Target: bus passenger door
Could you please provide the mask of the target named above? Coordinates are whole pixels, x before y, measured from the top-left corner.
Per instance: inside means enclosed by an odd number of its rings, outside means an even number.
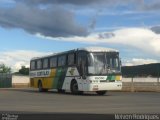
[[[86,80],[87,66],[87,56],[86,58],[87,53],[82,51],[78,53],[78,71],[81,79],[79,79],[79,83],[81,90],[85,90],[84,89],[86,86]]]

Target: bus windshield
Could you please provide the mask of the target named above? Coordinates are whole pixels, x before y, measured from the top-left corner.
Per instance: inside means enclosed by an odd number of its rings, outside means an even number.
[[[115,73],[120,72],[120,65],[118,53],[89,53],[88,56],[88,74],[95,75],[99,75],[111,73]]]

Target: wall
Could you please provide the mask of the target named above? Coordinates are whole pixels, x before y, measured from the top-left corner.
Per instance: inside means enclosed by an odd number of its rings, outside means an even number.
[[[12,86],[13,88],[17,87],[15,88],[20,87],[29,87],[29,85],[30,81],[29,76],[16,75],[12,75]]]

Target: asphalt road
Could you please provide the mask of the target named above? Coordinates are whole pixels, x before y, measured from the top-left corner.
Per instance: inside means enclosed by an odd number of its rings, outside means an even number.
[[[46,93],[40,93],[35,89],[0,89],[0,110],[1,112],[5,111],[35,113],[33,112],[40,113],[42,112],[47,113],[87,113],[100,114],[121,113],[139,113],[137,114],[144,113],[160,113],[160,93],[152,92],[132,92],[134,93],[128,92],[109,92],[104,96],[99,96],[93,93],[87,93],[83,95],[73,95],[69,93],[64,94],[60,94],[54,91],[50,91]]]

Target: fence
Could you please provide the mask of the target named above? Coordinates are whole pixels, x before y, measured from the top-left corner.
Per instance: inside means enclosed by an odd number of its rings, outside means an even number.
[[[160,81],[159,81],[160,79],[158,78],[152,78],[148,77],[146,78],[122,78],[123,85],[122,90],[123,91],[129,91],[133,92],[140,91],[151,91],[160,92]]]
[[[12,87],[12,74],[8,73],[0,73],[0,88],[8,88]]]

